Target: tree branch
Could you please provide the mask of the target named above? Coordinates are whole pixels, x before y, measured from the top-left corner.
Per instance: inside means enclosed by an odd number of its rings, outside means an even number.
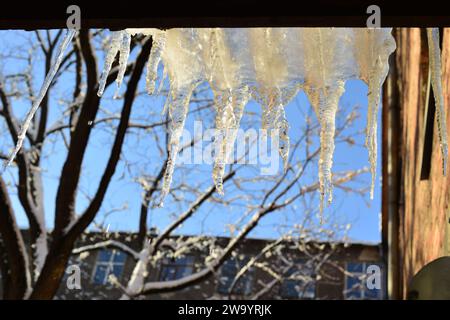
[[[28,257],[20,230],[17,225],[14,214],[13,208],[8,195],[8,190],[1,176],[0,179],[0,222],[1,248],[7,258],[5,264],[7,267],[6,271],[2,269],[2,273],[7,276],[3,280],[3,299],[23,299],[28,291],[30,290],[31,280],[29,269]]]
[[[71,144],[61,173],[61,177],[56,197],[55,218],[55,227],[53,233],[53,238],[57,240],[62,234],[64,230],[70,223],[73,219],[75,214],[75,203],[76,191],[80,176],[82,162],[85,153],[92,128],[89,124],[94,121],[99,107],[100,99],[97,95],[96,89],[97,87],[97,65],[95,56],[90,41],[89,31],[81,30],[79,36],[79,41],[87,72],[87,90],[85,99],[82,105],[78,120],[74,130],[71,135]]]
[[[92,221],[100,208],[102,202],[117,165],[120,158],[122,148],[128,126],[132,108],[136,94],[138,84],[143,72],[144,67],[152,46],[152,40],[148,39],[144,44],[139,55],[137,56],[135,67],[128,83],[125,95],[121,118],[118,127],[117,132],[110,155],[109,159],[99,184],[97,191],[89,205],[85,211],[74,223],[69,232],[71,238],[75,239]]]

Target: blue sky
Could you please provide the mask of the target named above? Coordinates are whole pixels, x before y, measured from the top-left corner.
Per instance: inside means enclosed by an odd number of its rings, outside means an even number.
[[[104,217],[106,224],[110,224],[110,230],[136,230],[142,190],[135,180],[137,173],[129,173],[134,170],[144,173],[155,173],[162,163],[162,159],[149,133],[133,133],[127,137],[127,142],[123,151],[123,156],[130,164],[126,167],[123,163],[119,165],[96,222],[100,222]],[[380,142],[379,144],[378,170],[374,199],[370,201],[368,194],[363,198],[335,190],[333,204],[325,210],[325,214],[335,214],[342,223],[351,223],[352,227],[349,232],[349,236],[353,241],[380,242],[381,185],[380,181],[381,157]],[[83,163],[83,173],[80,184],[82,193],[92,194],[95,190],[105,164],[114,133],[105,126],[96,130]],[[195,234],[201,231],[209,234],[228,235],[227,224],[232,223],[242,215],[238,202],[235,207],[218,208],[211,205],[204,205],[199,213],[180,228],[177,233]],[[44,164],[45,208],[48,225],[50,229],[53,224],[55,195],[65,153],[60,137],[55,137],[55,143],[46,144],[44,148]],[[346,115],[354,105],[359,107],[360,116],[352,130],[362,132],[366,123],[367,97],[367,86],[359,80],[349,80],[346,85],[346,90],[340,101],[340,108]],[[369,166],[367,151],[363,146],[364,137],[359,135],[355,146],[337,144],[334,156],[334,171],[358,169]],[[295,139],[305,122],[304,113],[308,113],[311,107],[304,93],[300,92],[286,108],[287,118],[290,124],[290,139]],[[131,118],[151,121],[160,120],[164,101],[164,97],[151,97],[145,95],[137,97]],[[294,209],[267,216],[250,236],[262,238],[272,238],[278,235],[275,226],[282,224],[292,224],[296,222],[297,214]],[[189,165],[184,168],[177,167],[174,180],[179,181],[186,179],[185,183],[205,188],[211,184],[211,167],[206,165]],[[61,99],[70,99],[73,74],[69,71],[58,83],[51,95],[52,109],[50,114],[49,125],[59,118],[63,109],[60,103]],[[153,209],[148,223],[161,229],[170,222],[174,214],[186,208],[186,205],[174,205],[169,197],[164,208]],[[24,44],[31,33],[13,31],[0,31],[0,46],[7,49]],[[115,89],[112,85],[106,92],[101,106],[103,110],[99,116],[120,110],[121,102],[110,99]],[[37,56],[34,65],[34,88],[38,89],[43,79],[42,69],[43,65],[42,57]],[[27,221],[16,196],[12,192],[12,198],[20,227],[27,227]],[[0,66],[3,73],[22,68],[24,64],[13,60],[3,59]],[[17,99],[14,103],[14,112],[19,115],[23,115],[29,105],[27,101]],[[186,122],[189,129],[195,119],[202,119],[202,114],[191,114]],[[81,211],[87,202],[84,196],[78,195],[77,210]],[[317,178],[317,166],[311,166],[306,179]],[[246,109],[258,113],[261,108],[254,102],[250,102]],[[251,175],[259,171],[254,168],[249,168],[243,171],[243,175]],[[12,179],[16,169],[12,168],[6,175],[6,179]],[[367,173],[362,181],[368,186],[371,177]],[[145,77],[141,77],[140,90],[144,91]],[[225,193],[237,194],[236,190],[228,190],[225,185]],[[257,121],[250,124],[258,129],[261,123]],[[3,150],[11,144],[3,142],[0,146]],[[101,65],[103,54],[99,53],[99,62]],[[134,59],[137,52],[133,52],[129,59]],[[118,211],[109,215],[105,216],[108,211]],[[190,169],[199,170],[194,173],[188,173]]]

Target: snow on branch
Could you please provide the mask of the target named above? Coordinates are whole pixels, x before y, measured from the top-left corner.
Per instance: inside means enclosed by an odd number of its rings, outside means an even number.
[[[75,254],[80,254],[84,252],[97,250],[107,248],[116,248],[128,254],[134,258],[136,260],[140,259],[139,258],[139,253],[134,250],[130,247],[121,242],[114,240],[109,240],[101,242],[100,242],[90,245],[88,245],[73,249],[72,254],[77,255]]]

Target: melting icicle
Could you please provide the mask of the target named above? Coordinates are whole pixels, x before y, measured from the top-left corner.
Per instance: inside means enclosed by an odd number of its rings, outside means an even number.
[[[334,146],[335,124],[336,114],[340,97],[344,91],[344,87],[343,83],[338,83],[337,87],[325,93],[329,96],[323,96],[319,103],[319,121],[321,125],[320,138],[321,146],[319,164],[319,179],[321,191],[320,193],[321,201],[321,212],[323,209],[323,203],[326,196],[329,205],[332,201],[332,172],[331,170],[333,161],[333,157],[335,145]]]
[[[275,135],[279,135],[280,141],[278,153],[282,159],[284,170],[287,168],[287,159],[289,155],[290,141],[288,134],[289,125],[286,118],[284,108],[285,103],[282,102],[281,93],[279,89],[268,89],[269,93],[261,100],[264,101],[265,108],[263,109],[262,118],[263,139],[267,139],[267,133],[271,136]]]
[[[56,58],[49,71],[40,90],[38,95],[31,108],[27,114],[25,119],[23,123],[19,134],[17,140],[15,148],[7,160],[5,160],[2,170],[0,174],[2,174],[6,168],[13,162],[17,154],[21,148],[24,140],[26,136],[27,131],[31,124],[31,122],[45,95],[52,82],[54,77],[57,72],[62,61],[64,53],[70,43],[75,35],[77,31],[74,29],[68,29],[64,37],[59,46],[56,56]]]
[[[245,97],[240,96],[245,93],[241,90],[237,90],[238,85],[241,81],[238,67],[232,57],[232,53],[226,43],[226,35],[222,29],[204,29],[199,32],[199,47],[204,49],[204,58],[206,63],[205,74],[205,78],[210,82],[215,99],[216,118],[215,119],[216,130],[215,145],[215,153],[212,176],[217,192],[223,196],[223,177],[227,160],[234,143],[236,135],[234,131],[238,130],[243,111],[242,102],[246,103]]]
[[[444,104],[444,99],[442,85],[441,62],[441,58],[439,40],[439,28],[427,28],[427,34],[429,51],[429,55],[431,75],[431,82],[436,104],[436,118],[438,126],[438,130],[440,145],[443,161],[442,165],[443,167],[443,174],[446,175],[446,170],[448,155],[447,135],[446,118]]]
[[[167,73],[166,68],[163,68],[163,72],[158,89],[157,90],[155,93],[157,95],[161,94],[162,90],[163,89],[165,80],[167,76]]]
[[[320,216],[322,221],[322,215],[325,199],[329,205],[332,200],[332,168],[334,148],[335,120],[339,100],[344,90],[344,86],[343,75],[339,72],[340,68],[338,63],[334,62],[340,53],[338,44],[343,34],[336,34],[330,29],[307,29],[304,34],[305,40],[310,42],[311,46],[305,49],[305,56],[308,60],[306,63],[306,76],[309,84],[305,89],[313,106],[321,126],[320,139],[319,176],[320,200]],[[332,60],[334,63],[327,63]]]
[[[105,59],[104,65],[101,76],[99,82],[98,96],[102,96],[105,88],[107,79],[113,63],[115,58],[117,54],[120,49],[124,31],[115,31],[117,32],[112,32],[110,45],[107,52]]]
[[[178,153],[180,148],[179,144],[187,113],[190,99],[192,92],[201,81],[203,72],[202,66],[199,57],[198,49],[193,48],[192,45],[196,35],[193,29],[171,29],[167,31],[167,39],[162,58],[168,71],[170,82],[170,88],[166,103],[169,115],[170,122],[169,126],[168,159],[163,181],[163,185],[159,202],[161,207],[165,198],[169,192],[176,161]]]
[[[232,107],[233,101],[231,90],[228,90],[216,97],[216,133],[215,148],[216,152],[214,161],[213,172],[213,180],[215,184],[217,192],[221,195],[223,195],[223,178],[226,162],[227,153],[227,148],[230,147],[228,140],[229,133],[228,131],[234,128],[235,121]]]
[[[222,96],[223,101],[218,103],[217,107],[216,126],[219,136],[216,147],[217,152],[213,168],[213,179],[218,193],[223,195],[223,178],[225,171],[225,167],[228,158],[233,148],[237,136],[237,132],[243,114],[244,108],[249,99],[249,91],[248,87],[244,86],[234,91],[229,91]]]
[[[120,36],[122,40],[121,40],[119,52],[120,53],[119,58],[119,67],[118,74],[116,79],[117,87],[116,92],[114,96],[114,98],[118,98],[121,85],[126,71],[127,63],[129,56],[130,52],[131,36],[127,31],[122,31]]]
[[[380,92],[382,84],[385,81],[380,79],[382,77],[381,73],[383,65],[382,65],[380,57],[377,57],[373,69],[369,77],[369,84],[368,103],[366,137],[365,143],[369,153],[369,159],[371,175],[371,179],[370,198],[373,199],[373,196],[375,184],[377,163],[377,121],[380,97]]]
[[[170,121],[168,147],[169,155],[161,195],[161,203],[169,192],[178,152],[180,148],[179,143],[185,121],[192,92],[199,83],[207,82],[213,91],[216,111],[216,128],[219,135],[216,140],[216,151],[213,170],[213,179],[218,193],[223,193],[223,178],[229,153],[234,144],[245,106],[251,97],[260,103],[263,111],[262,127],[272,134],[280,133],[279,152],[286,170],[289,152],[288,124],[284,108],[301,88],[305,91],[313,107],[321,126],[320,139],[319,181],[322,213],[324,201],[332,201],[332,168],[334,147],[335,121],[339,100],[344,90],[345,81],[357,77],[369,85],[366,139],[372,176],[371,193],[372,198],[375,181],[377,156],[377,120],[381,88],[388,72],[388,57],[395,49],[395,42],[389,29],[315,28],[256,28],[250,29],[196,28],[182,28],[164,31],[156,29],[129,29],[112,33],[99,83],[98,96],[103,94],[108,76],[115,58],[119,51],[119,66],[116,97],[123,81],[130,52],[131,36],[138,33],[153,37],[153,45],[147,66],[146,82],[148,94],[155,94],[155,89],[159,62],[163,62],[164,72],[160,84],[161,89],[167,74],[169,86],[164,111],[168,111]],[[447,157],[446,127],[441,78],[441,67],[438,29],[429,28],[427,32],[429,40],[431,79],[437,107],[436,112],[445,171]],[[46,78],[40,93],[27,116],[17,141],[17,146],[6,165],[12,161],[23,143],[26,131],[61,61],[63,53],[75,32],[69,30],[60,47],[56,61]]]
[[[368,93],[368,110],[367,115],[366,138],[365,143],[368,150],[371,175],[371,183],[370,196],[372,200],[375,185],[377,162],[377,120],[380,101],[381,89],[388,73],[388,60],[389,56],[395,49],[395,42],[390,35],[386,33],[383,29],[375,29],[369,28],[367,29],[357,29],[355,32],[355,47],[354,45],[355,56],[359,66],[359,75],[362,80],[366,82],[369,88]]]
[[[180,148],[179,144],[187,114],[189,102],[193,89],[189,88],[176,92],[172,91],[167,98],[169,99],[168,108],[170,121],[169,130],[170,133],[168,145],[168,157],[167,164],[163,179],[163,184],[158,206],[162,207],[165,198],[169,193],[177,157]]]
[[[256,99],[262,104],[263,110],[262,119],[263,139],[267,139],[267,133],[271,136],[278,134],[280,139],[279,149],[278,151],[282,159],[284,169],[287,169],[287,160],[289,152],[290,141],[287,133],[289,126],[285,116],[284,106],[289,102],[293,95],[286,99],[287,95],[283,94],[291,89],[288,85],[288,72],[287,57],[284,51],[283,43],[286,36],[285,29],[277,29],[265,28],[251,30],[251,41],[254,65],[256,74],[256,79],[260,84],[257,88]]]
[[[161,59],[161,53],[164,48],[165,44],[166,33],[162,31],[157,31],[152,34],[152,48],[149,57],[147,65],[146,83],[147,89],[148,94],[153,94],[155,89],[155,85],[157,76],[158,66]],[[161,82],[163,84],[164,75]]]
[[[377,118],[381,88],[388,71],[387,59],[396,46],[389,29],[376,29],[372,30],[343,28],[339,29],[327,28],[300,29],[296,28],[207,29],[172,29],[166,32],[146,28],[142,33],[154,36],[156,44],[148,65],[149,93],[154,91],[158,63],[161,56],[171,84],[170,93],[164,108],[172,112],[175,105],[181,104],[174,97],[179,95],[179,82],[184,84],[205,81],[209,83],[215,98],[216,124],[219,134],[216,140],[216,152],[213,171],[213,179],[219,193],[223,192],[222,182],[228,151],[235,140],[235,135],[229,133],[231,128],[238,128],[242,112],[236,110],[244,107],[250,94],[263,106],[262,127],[272,133],[279,131],[281,139],[279,151],[286,169],[289,152],[288,124],[284,108],[301,88],[305,90],[313,106],[321,125],[321,150],[319,164],[319,175],[322,211],[324,201],[332,202],[332,163],[334,147],[335,120],[339,99],[343,92],[345,81],[355,77],[361,77],[369,86],[369,105],[366,143],[369,150],[373,191],[376,171],[376,158]],[[251,88],[241,106],[237,101],[241,94],[237,88]],[[166,195],[170,184],[173,166],[169,167],[165,181]],[[171,143],[175,143],[177,135],[175,129],[172,133]],[[181,105],[189,104],[186,100]]]

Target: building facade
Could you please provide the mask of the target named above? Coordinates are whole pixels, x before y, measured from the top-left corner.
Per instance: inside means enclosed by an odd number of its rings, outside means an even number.
[[[179,291],[149,295],[141,299],[381,299],[385,298],[384,267],[381,256],[381,246],[365,244],[325,244],[314,243],[304,244],[312,248],[307,255],[303,254],[296,244],[285,244],[279,255],[275,254],[269,256],[260,254],[271,241],[266,240],[248,239],[237,249],[238,254],[227,259],[215,275]],[[108,281],[112,274],[121,284],[127,284],[136,262],[133,257],[115,248],[105,248],[91,251],[87,254],[74,255],[69,263],[67,273],[61,284],[57,297],[59,299],[119,299],[122,295],[122,291]],[[205,255],[199,252],[182,255],[176,258],[161,258],[156,264],[150,264],[148,271],[148,281],[161,281],[176,280],[194,273],[204,262]],[[379,288],[368,288],[367,283],[368,272],[370,268],[379,268],[381,277]],[[67,283],[74,265],[81,270],[81,279],[80,288],[73,288]],[[131,248],[136,240],[136,234],[112,233],[109,237],[126,242]],[[251,259],[259,256],[257,262],[233,285],[236,275]],[[105,235],[98,234],[79,241],[78,245],[82,246],[104,240]],[[315,258],[310,253],[318,248],[329,257],[325,260]],[[219,237],[218,242],[226,243],[229,239]],[[285,261],[281,262],[280,258],[292,262],[287,269]],[[278,273],[278,279],[274,274]]]
[[[447,167],[447,175],[443,176],[442,158],[435,117],[435,105],[430,80],[427,37],[425,28],[394,28],[394,33],[397,44],[397,50],[391,57],[390,73],[384,87],[383,108],[383,194],[382,215],[383,233],[382,237],[388,275],[388,289],[389,297],[395,299],[408,298],[412,279],[424,266],[440,257],[448,256],[450,245],[449,184],[450,180]],[[450,102],[450,29],[440,29],[441,41],[444,102],[446,107],[447,123],[450,123],[450,113],[448,109]]]

